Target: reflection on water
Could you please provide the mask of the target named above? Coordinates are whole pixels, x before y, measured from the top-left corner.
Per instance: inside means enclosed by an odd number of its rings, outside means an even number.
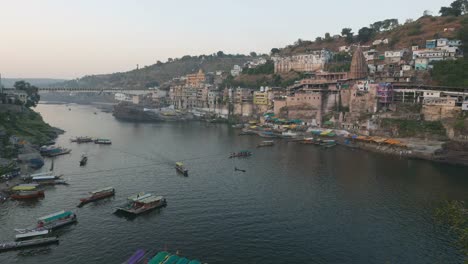
[[[111,114],[103,113],[94,114],[95,109],[87,106],[40,105],[37,109],[48,123],[68,131],[57,140],[61,146],[73,148],[71,154],[55,158],[55,172],[64,174],[70,185],[47,188],[44,200],[34,203],[8,202],[0,206],[0,240],[11,240],[14,236],[13,229],[29,226],[39,217],[63,209],[70,209],[76,212],[79,223],[60,230],[60,245],[32,256],[11,252],[0,254],[0,263],[121,263],[137,249],[180,251],[185,256],[215,263],[460,263],[461,257],[452,245],[453,239],[433,223],[432,215],[434,207],[442,199],[467,199],[468,180],[466,168],[447,166],[423,161],[409,160],[339,147],[327,149],[279,141],[271,148],[253,149],[262,139],[250,136],[237,136],[238,131],[223,125],[206,125],[202,123],[174,123],[140,124],[116,121]],[[113,214],[116,206],[124,203],[127,197],[143,190],[167,197],[168,207],[155,210],[131,220]],[[80,198],[86,197],[90,191],[109,186],[117,188],[115,197],[76,208]],[[69,137],[86,136],[112,138],[112,146],[69,143]],[[250,149],[255,153],[249,159],[228,159],[229,152]],[[190,173],[189,177],[183,177],[174,170],[175,161],[183,161]],[[81,153],[86,153],[90,159],[85,167],[79,167]],[[246,169],[245,174],[234,171],[235,167]],[[44,169],[50,166],[49,160]]]

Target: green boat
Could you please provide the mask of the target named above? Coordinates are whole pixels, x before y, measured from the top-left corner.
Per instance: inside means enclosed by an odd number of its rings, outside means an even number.
[[[164,262],[169,255],[169,254],[170,253],[162,251],[164,252],[160,252],[147,263],[149,264],[159,264]]]
[[[176,264],[187,264],[191,261],[185,258],[180,258],[177,262]]]
[[[179,259],[180,258],[176,255],[171,255],[171,256],[167,258],[167,260],[162,263],[164,264],[176,264],[176,263]]]

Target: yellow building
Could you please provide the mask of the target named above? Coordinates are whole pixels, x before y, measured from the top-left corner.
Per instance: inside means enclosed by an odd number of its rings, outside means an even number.
[[[205,75],[201,69],[200,69],[198,73],[190,74],[186,75],[187,81],[186,81],[188,86],[198,86],[204,83],[206,78],[205,79]]]
[[[269,98],[269,93],[266,91],[257,91],[253,93],[255,94],[254,95],[253,102],[255,105],[269,105],[270,101]]]

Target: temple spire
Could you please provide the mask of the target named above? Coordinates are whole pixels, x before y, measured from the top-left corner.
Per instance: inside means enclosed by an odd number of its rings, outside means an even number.
[[[368,66],[360,45],[359,44],[353,56],[350,68],[350,78],[353,79],[363,79],[368,77]]]

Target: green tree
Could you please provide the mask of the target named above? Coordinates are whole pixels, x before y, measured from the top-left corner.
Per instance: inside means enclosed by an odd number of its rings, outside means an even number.
[[[257,53],[255,52],[250,52],[250,56],[253,57],[257,57]]]
[[[19,81],[15,82],[14,87],[15,89],[25,91],[27,94],[27,100],[25,106],[28,107],[35,107],[39,101],[40,99],[39,91],[38,87],[34,86],[27,82],[23,81]]]
[[[225,55],[223,51],[219,51],[215,54],[219,57],[221,57],[225,56]]]
[[[459,16],[465,14],[467,14],[468,10],[468,0],[457,0],[453,2],[452,2],[450,6],[451,7],[441,7],[440,11],[438,12],[442,15],[440,16]]]
[[[364,43],[369,41],[373,36],[374,32],[371,28],[366,27],[362,27],[358,32],[358,39],[359,41]]]
[[[353,33],[351,28],[343,28],[341,32],[341,34],[344,38],[345,37],[346,42],[349,44],[353,42],[353,39],[354,33]]]
[[[272,48],[271,51],[271,55],[274,55],[279,53],[281,51],[277,48]]]

